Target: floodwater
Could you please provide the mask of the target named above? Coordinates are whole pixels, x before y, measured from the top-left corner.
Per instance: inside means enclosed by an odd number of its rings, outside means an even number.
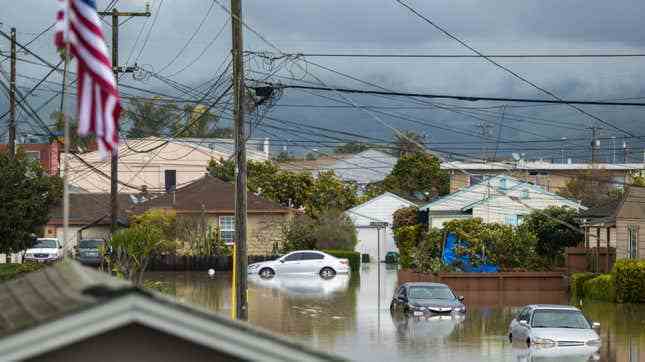
[[[277,277],[270,280],[249,278],[249,323],[291,338],[321,350],[337,354],[355,361],[559,361],[645,361],[645,305],[620,305],[605,303],[585,303],[582,307],[587,317],[601,324],[602,347],[597,352],[585,351],[580,355],[572,355],[572,348],[563,347],[534,350],[508,343],[507,326],[521,305],[536,303],[568,303],[568,297],[562,293],[463,293],[468,310],[463,318],[444,317],[421,320],[394,318],[389,311],[389,303],[397,282],[397,271],[381,264],[381,287],[379,292],[376,264],[364,265],[359,277],[339,275],[330,280],[323,280],[316,276]],[[178,300],[195,304],[224,315],[230,315],[231,296],[230,289],[230,273],[221,273],[210,279],[205,272],[150,273],[148,278],[167,282]]]

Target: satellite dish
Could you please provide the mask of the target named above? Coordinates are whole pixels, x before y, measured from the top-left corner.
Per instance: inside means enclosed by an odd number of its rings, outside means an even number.
[[[521,158],[519,154],[517,153],[512,153],[512,158],[517,161],[519,161]]]

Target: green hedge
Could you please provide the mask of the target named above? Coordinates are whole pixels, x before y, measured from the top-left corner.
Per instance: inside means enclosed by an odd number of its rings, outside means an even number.
[[[586,281],[583,286],[583,290],[585,298],[601,301],[614,302],[615,300],[615,288],[613,276],[610,274],[604,274],[591,279]]]
[[[358,252],[342,250],[321,250],[324,252],[336,257],[341,258],[345,258],[349,260],[350,267],[352,271],[357,273],[360,272],[361,258],[361,254]]]
[[[594,278],[594,273],[585,272],[583,273],[575,273],[571,275],[571,280],[570,284],[571,292],[571,296],[576,299],[580,299],[584,298],[584,283],[589,280]]]
[[[44,267],[46,265],[41,263],[36,263],[27,262],[20,264],[0,264],[0,282],[8,281],[17,277],[22,274],[27,273],[38,270]]]
[[[618,260],[614,266],[612,271],[616,292],[616,301],[623,303],[645,303],[645,260]]]

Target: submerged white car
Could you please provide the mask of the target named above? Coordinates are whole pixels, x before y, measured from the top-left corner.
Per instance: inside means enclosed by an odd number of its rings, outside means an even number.
[[[349,273],[350,269],[348,259],[337,258],[324,252],[312,250],[296,251],[287,254],[280,258],[275,260],[251,264],[248,267],[248,274],[257,274],[262,278],[271,278],[276,275],[293,274],[318,274],[324,278],[330,278],[338,274],[344,274]]]
[[[599,336],[594,329],[599,327],[599,323],[590,323],[578,308],[566,305],[530,305],[523,308],[515,319],[511,321],[509,328],[509,341],[514,342],[525,343],[530,347],[550,348],[555,347],[586,347],[592,353],[600,347],[601,341]]]
[[[57,261],[63,258],[63,249],[61,244],[58,239],[52,238],[38,238],[34,243],[32,247],[27,250],[24,255],[24,261],[41,262],[52,262]]]

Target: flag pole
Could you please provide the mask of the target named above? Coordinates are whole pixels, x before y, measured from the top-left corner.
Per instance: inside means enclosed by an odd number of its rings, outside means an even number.
[[[60,116],[63,117],[64,125],[64,149],[63,172],[63,182],[64,186],[63,195],[63,251],[66,251],[69,246],[67,242],[70,242],[69,235],[69,184],[68,171],[69,167],[68,160],[69,156],[71,139],[70,140],[69,119],[64,113],[65,99],[68,87],[67,82],[68,70],[70,59],[70,47],[69,42],[66,42],[64,57],[64,64],[62,84],[62,90],[60,105]]]

